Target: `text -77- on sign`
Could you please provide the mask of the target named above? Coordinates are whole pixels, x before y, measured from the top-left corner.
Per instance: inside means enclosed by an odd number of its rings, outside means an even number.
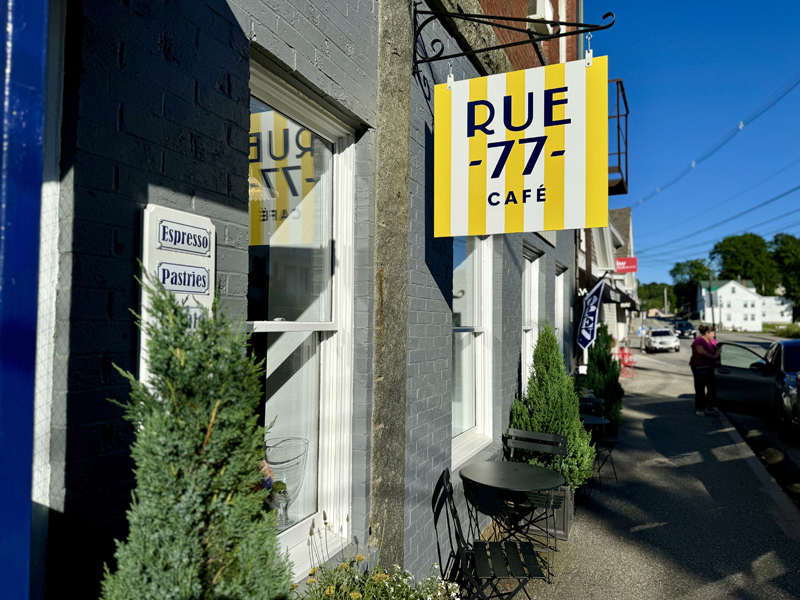
[[[450,91],[445,83],[435,86],[434,185],[434,236],[440,237],[601,227],[608,226],[608,122],[607,57],[596,57],[589,68],[584,60],[454,82]]]

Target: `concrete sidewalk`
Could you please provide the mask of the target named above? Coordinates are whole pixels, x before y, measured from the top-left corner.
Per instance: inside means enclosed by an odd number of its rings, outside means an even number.
[[[800,511],[779,488],[724,415],[695,417],[692,398],[644,397],[626,396],[620,433],[622,441],[613,454],[620,482],[615,483],[609,463],[604,470],[603,489],[593,488],[590,502],[579,502],[569,542],[560,542],[555,564],[556,579],[550,586],[536,581],[527,586],[532,598],[597,599],[725,598],[760,599],[800,599]]]

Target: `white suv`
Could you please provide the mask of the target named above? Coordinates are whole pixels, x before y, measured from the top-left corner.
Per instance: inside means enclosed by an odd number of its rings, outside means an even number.
[[[671,329],[665,328],[659,328],[655,329],[651,329],[649,333],[645,338],[645,351],[650,352],[662,350],[678,352],[680,349],[680,341],[676,334]]]

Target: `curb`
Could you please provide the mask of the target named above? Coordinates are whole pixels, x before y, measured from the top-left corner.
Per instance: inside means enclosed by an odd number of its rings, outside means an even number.
[[[744,460],[758,480],[764,493],[773,501],[769,510],[784,534],[795,541],[800,542],[800,510],[783,490],[750,448],[723,412],[719,412],[718,416],[726,431],[736,447],[740,458]]]

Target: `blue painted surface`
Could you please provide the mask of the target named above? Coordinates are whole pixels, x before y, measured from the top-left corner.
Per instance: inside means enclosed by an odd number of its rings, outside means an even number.
[[[0,475],[3,491],[0,495],[0,578],[4,598],[29,598],[29,593],[34,384],[40,209],[43,159],[44,99],[48,4],[47,0],[5,0],[4,7],[4,41],[2,50],[3,80],[2,126],[5,141],[0,156]]]

